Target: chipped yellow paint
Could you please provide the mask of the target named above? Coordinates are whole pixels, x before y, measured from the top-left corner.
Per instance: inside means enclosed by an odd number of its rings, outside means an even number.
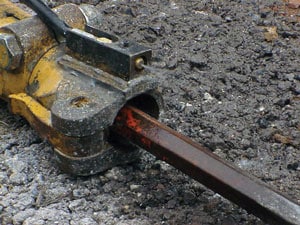
[[[35,100],[31,97],[24,93],[20,93],[18,94],[13,94],[9,96],[9,97],[11,104],[11,109],[13,113],[21,115],[27,119],[29,121],[33,121],[32,114],[43,123],[49,126],[51,123],[51,113],[45,108]]]
[[[61,56],[64,50],[64,46],[57,43],[52,34],[42,23],[38,23],[36,18],[32,17],[30,20],[36,27],[34,35],[30,34],[27,35],[26,32],[16,32],[17,38],[20,42],[24,53],[22,63],[19,68],[13,71],[0,70],[0,94],[2,98],[7,99],[9,95],[17,93],[27,93],[35,99],[45,107],[49,109],[56,96],[56,92],[63,75],[63,70],[57,63],[58,58]],[[4,25],[8,25],[16,22],[20,24],[20,28],[24,29],[22,26],[22,19],[32,16],[16,5],[7,0],[0,0],[0,32],[11,32],[10,27],[3,27]],[[55,9],[55,11],[61,19],[71,26],[77,28],[84,29],[86,23],[85,18],[78,6],[71,4],[66,4]],[[9,64],[6,50],[3,46],[0,46],[0,66],[4,67],[3,65]],[[18,34],[22,35],[19,38]]]
[[[2,27],[15,22],[18,21],[16,18],[12,17],[7,17],[3,18],[0,18],[0,27]]]
[[[19,20],[27,18],[31,16],[31,15],[20,8],[15,5],[17,4],[14,4],[8,0],[0,0],[0,18],[9,17],[6,15],[11,15],[10,17],[12,18],[19,19]],[[0,25],[1,27],[1,23],[0,21]]]
[[[1,80],[0,89],[0,94],[2,98],[7,99],[10,94],[19,93],[25,92],[25,89],[28,83],[28,79],[31,71],[27,69],[25,65],[29,65],[35,58],[37,54],[34,54],[37,52],[30,52],[30,54],[25,54],[23,58],[23,62],[17,70],[13,71],[0,70],[0,82]],[[0,33],[5,32],[3,33],[12,32],[6,26],[11,24],[16,23],[24,19],[32,17],[32,16],[17,5],[8,0],[0,0]],[[0,45],[0,67],[4,68],[10,63],[9,60],[8,54],[5,47]],[[41,46],[39,41],[38,44],[40,45],[36,47],[40,51],[46,51],[44,46]],[[29,43],[24,45],[30,45],[31,43],[27,42]],[[34,40],[31,41],[35,44]]]
[[[1,78],[0,78],[3,82],[1,90],[1,94],[3,98],[8,98],[9,94],[20,93],[25,93],[30,77],[32,73],[32,69],[42,56],[52,48],[57,45],[56,40],[50,35],[52,34],[48,32],[47,28],[40,24],[40,29],[37,29],[38,34],[39,38],[37,39],[34,38],[34,34],[28,34],[31,38],[26,38],[26,32],[20,33],[24,36],[16,38],[20,38],[22,40],[21,45],[24,53],[23,57],[22,62],[19,68],[13,71],[4,71],[0,74]],[[0,61],[3,60],[3,64],[1,61],[0,65],[7,63],[4,50],[0,46]],[[8,30],[0,28],[0,33]],[[36,23],[33,18],[33,23]]]
[[[25,89],[27,82],[27,74],[22,71],[21,73],[16,73],[8,72],[5,70],[1,73],[0,73],[3,83],[2,94],[1,92],[2,97],[6,98],[11,94],[16,93],[20,93],[25,91]]]
[[[33,87],[35,90],[30,93],[33,97],[41,102],[46,106],[50,104],[54,98],[58,87],[63,77],[61,67],[58,65],[57,60],[64,52],[60,48],[56,47],[47,52],[44,56],[38,63],[35,67],[29,80],[29,87]]]
[[[114,42],[110,39],[103,37],[98,37],[96,38],[99,42],[106,43],[111,43]]]
[[[6,47],[4,46],[0,43],[0,67],[2,68],[6,68],[9,64],[10,62],[8,53]]]

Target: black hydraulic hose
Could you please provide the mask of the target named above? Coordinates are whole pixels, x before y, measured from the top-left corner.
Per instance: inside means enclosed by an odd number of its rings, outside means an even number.
[[[60,36],[65,37],[67,32],[70,30],[70,27],[53,12],[46,4],[39,0],[22,0],[21,2],[25,4],[29,7],[34,11],[36,12],[39,17],[49,28],[53,30],[55,34],[59,37]]]

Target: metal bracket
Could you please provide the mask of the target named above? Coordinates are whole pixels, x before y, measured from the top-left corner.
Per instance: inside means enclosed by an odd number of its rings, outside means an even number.
[[[152,53],[151,49],[135,43],[136,42],[125,41],[119,40],[119,38],[97,29],[90,26],[86,26],[86,32],[76,29],[71,29],[66,32],[66,43],[67,47],[79,55],[85,61],[105,71],[118,76],[127,81],[137,77],[141,73],[143,69],[140,64],[141,63],[146,65],[150,63]]]

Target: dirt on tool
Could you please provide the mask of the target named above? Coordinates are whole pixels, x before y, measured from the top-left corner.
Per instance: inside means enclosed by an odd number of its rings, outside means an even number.
[[[216,154],[251,174],[300,203],[300,21],[299,1],[287,1],[275,0],[263,1],[189,0],[154,0],[140,1],[111,0],[107,1],[70,1],[78,4],[86,2],[96,5],[103,14],[103,20],[99,27],[122,38],[134,40],[153,49],[153,65],[147,69],[159,77],[160,87],[165,103],[165,109],[161,116],[161,121],[176,130],[207,146]],[[220,224],[224,225],[241,224],[265,224],[260,220],[163,162],[157,160],[148,153],[144,153],[140,162],[116,167],[102,173],[88,177],[73,177],[60,171],[55,164],[51,146],[46,142],[41,140],[23,119],[9,114],[6,103],[1,102],[0,113],[0,224],[86,224],[132,224],[136,225],[157,224]],[[46,1],[52,6],[68,1],[52,1]]]

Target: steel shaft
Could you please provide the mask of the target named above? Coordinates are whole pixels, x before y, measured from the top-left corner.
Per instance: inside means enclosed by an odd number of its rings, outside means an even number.
[[[206,186],[216,192],[260,218],[264,221],[273,224],[300,224],[300,206],[291,200],[266,185],[257,179],[251,177],[218,157],[205,147],[180,134],[159,122],[142,111],[130,106],[125,106],[119,113],[112,128],[113,132],[146,150],[154,155],[158,158],[168,163]]]

